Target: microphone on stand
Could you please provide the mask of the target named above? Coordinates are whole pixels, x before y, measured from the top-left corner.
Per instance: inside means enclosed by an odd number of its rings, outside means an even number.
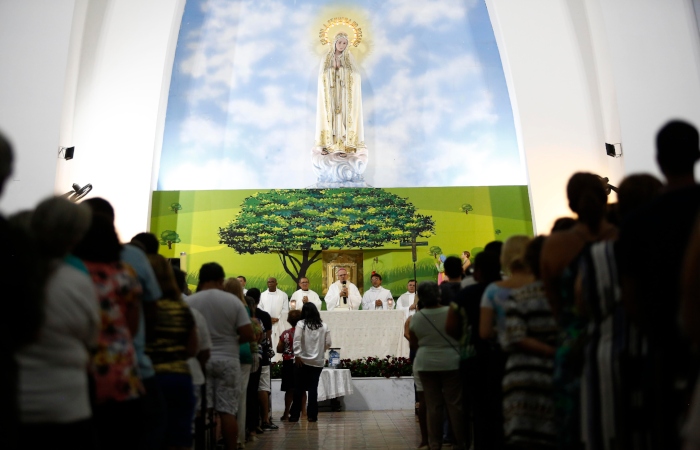
[[[346,296],[342,297],[343,299],[343,304],[346,305],[347,305],[347,297]],[[346,286],[346,281],[342,281],[343,288],[347,287]]]

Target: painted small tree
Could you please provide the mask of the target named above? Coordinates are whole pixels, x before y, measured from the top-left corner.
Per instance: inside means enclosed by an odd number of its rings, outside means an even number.
[[[220,243],[225,244],[241,254],[277,253],[285,271],[295,282],[305,276],[309,267],[321,259],[323,250],[350,248],[376,248],[390,242],[398,242],[411,239],[413,235],[425,237],[434,233],[435,224],[431,217],[417,214],[414,206],[405,199],[380,189],[362,188],[343,188],[339,189],[312,189],[274,190],[258,193],[244,200],[241,211],[236,217],[219,230]],[[292,251],[301,251],[301,258],[293,255]]]
[[[473,208],[471,204],[465,203],[466,204],[462,204],[460,208],[461,211],[468,215],[469,212],[473,211]]]
[[[161,233],[160,237],[160,241],[161,245],[168,245],[168,249],[172,249],[172,243],[180,243],[181,241],[178,234],[174,231],[170,230],[166,230]]]
[[[182,210],[182,205],[178,203],[172,203],[170,206],[170,210],[177,214],[179,210]]]
[[[443,253],[442,249],[438,246],[431,246],[429,250],[429,254],[430,254],[435,258],[436,258]]]

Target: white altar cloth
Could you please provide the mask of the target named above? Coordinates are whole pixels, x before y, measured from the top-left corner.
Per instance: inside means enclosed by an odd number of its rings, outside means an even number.
[[[405,357],[409,357],[409,343],[403,336],[405,319],[405,312],[401,310],[357,311],[346,311],[320,311],[321,318],[331,332],[332,347],[341,349],[339,351],[341,359],[356,359],[364,357],[378,357],[383,358],[388,355]],[[280,320],[284,321],[285,329],[291,328],[286,319],[286,312],[283,312]],[[279,353],[274,360],[280,359]]]
[[[353,394],[353,387],[351,374],[349,369],[336,369],[324,368],[320,377],[317,391],[318,395],[318,401],[323,401],[329,399],[346,396]]]

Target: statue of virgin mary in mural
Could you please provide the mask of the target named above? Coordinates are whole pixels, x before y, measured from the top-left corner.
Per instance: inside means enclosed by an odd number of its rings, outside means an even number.
[[[315,142],[317,146],[328,153],[337,152],[353,153],[360,149],[365,148],[362,106],[361,76],[355,59],[348,48],[349,44],[348,35],[341,32],[336,35],[333,44],[321,62],[319,70]]]
[[[312,152],[312,160],[319,184],[325,187],[340,187],[364,185],[363,173],[367,163],[367,150],[364,140],[361,77],[356,61],[349,49],[348,34],[341,32],[336,35],[327,53],[321,61],[319,70],[315,140],[315,146]]]

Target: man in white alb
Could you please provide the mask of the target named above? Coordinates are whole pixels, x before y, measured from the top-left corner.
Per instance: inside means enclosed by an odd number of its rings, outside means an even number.
[[[286,293],[277,289],[277,279],[271,276],[267,281],[268,289],[261,293],[260,299],[259,308],[270,314],[272,323],[272,333],[271,342],[275,343],[279,341],[279,337],[286,328],[286,322],[279,322],[283,311],[288,313],[289,307],[288,297]]]
[[[401,295],[397,300],[396,305],[396,309],[405,311],[407,317],[414,315],[416,311],[415,298],[416,284],[416,280],[412,279],[408,281],[407,288],[407,292]]]
[[[292,301],[296,301],[294,309],[301,310],[303,306],[303,304],[308,302],[312,303],[316,306],[319,311],[321,310],[321,301],[317,293],[309,289],[309,281],[307,277],[302,277],[299,281],[298,285],[300,289],[294,292],[290,298],[290,309],[292,309]]]
[[[381,275],[377,273],[373,273],[371,277],[372,288],[370,290],[366,291],[362,299],[362,310],[385,310],[389,309],[388,302],[389,299],[394,299],[391,293],[388,289],[381,287],[382,279]]]
[[[357,287],[352,282],[348,281],[348,274],[346,269],[341,267],[337,271],[337,281],[332,284],[329,288],[325,298],[327,310],[331,311],[335,309],[345,309],[358,310],[362,301],[362,297]]]

